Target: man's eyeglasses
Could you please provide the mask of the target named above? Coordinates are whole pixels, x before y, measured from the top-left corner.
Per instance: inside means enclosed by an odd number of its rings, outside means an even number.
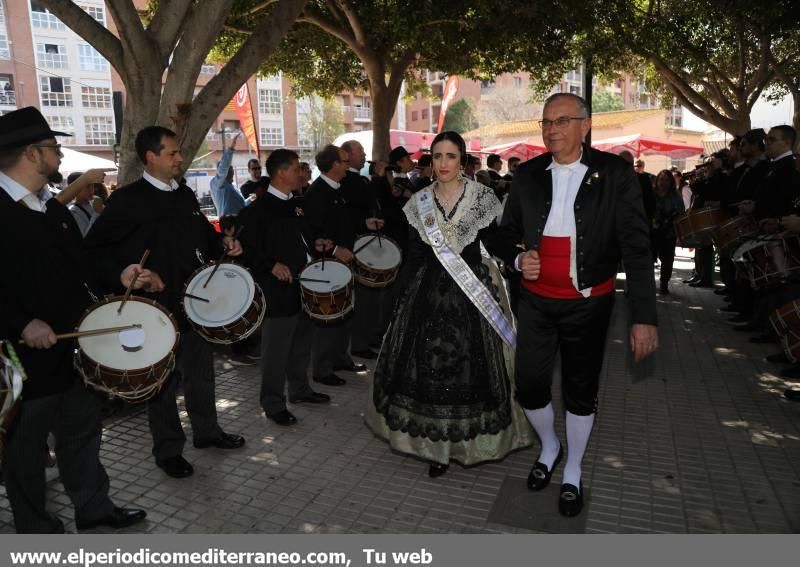
[[[250,170],[260,170],[263,168],[260,165],[258,166],[251,166],[247,168]]]
[[[61,151],[62,146],[60,145],[62,144],[33,144],[34,147],[41,148],[49,148],[55,150],[59,155],[63,155]]]
[[[565,128],[571,121],[576,120],[583,120],[587,117],[571,117],[563,116],[565,117],[560,117],[554,120],[544,119],[538,121],[539,126],[543,130],[554,126],[558,128]]]

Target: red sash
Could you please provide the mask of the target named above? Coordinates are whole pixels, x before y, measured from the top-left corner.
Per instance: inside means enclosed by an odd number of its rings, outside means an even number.
[[[553,237],[545,236],[541,238],[538,251],[541,263],[540,277],[534,281],[522,279],[522,285],[531,292],[544,297],[559,299],[576,299],[584,297],[575,288],[569,274],[571,257],[570,237]],[[591,296],[600,296],[615,292],[615,278],[613,277],[592,287]]]

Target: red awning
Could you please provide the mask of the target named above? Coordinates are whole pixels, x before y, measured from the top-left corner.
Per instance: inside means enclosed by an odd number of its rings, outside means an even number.
[[[488,147],[481,149],[480,154],[496,154],[506,161],[512,157],[518,157],[523,162],[547,152],[546,147],[523,141],[512,142]]]
[[[675,159],[683,159],[703,153],[705,148],[678,141],[643,136],[638,134],[623,136],[594,141],[591,146],[603,151],[618,154],[625,150],[629,151],[636,157],[643,155],[665,155]]]

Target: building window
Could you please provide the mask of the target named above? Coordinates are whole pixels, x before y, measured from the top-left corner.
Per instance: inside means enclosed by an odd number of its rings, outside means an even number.
[[[210,75],[212,76],[216,74],[216,69],[214,65],[212,64],[202,64],[200,74],[206,75]]]
[[[283,128],[277,128],[261,127],[260,130],[261,144],[267,146],[283,146]]]
[[[54,130],[72,134],[72,136],[59,137],[58,139],[60,144],[67,145],[73,145],[76,143],[74,135],[74,124],[72,117],[66,116],[46,116],[47,121],[51,129]]]
[[[57,17],[50,13],[36,0],[31,0],[30,4],[31,8],[31,13],[32,23],[34,27],[38,28],[60,30],[65,30],[66,28],[63,22],[60,21]]]
[[[281,91],[278,89],[259,89],[259,114],[280,115],[282,106],[281,101]]]
[[[422,109],[421,114],[421,118],[424,120],[428,119],[429,115],[429,112],[427,108],[426,109]]]
[[[106,59],[97,51],[91,46],[87,44],[79,44],[79,57],[81,70],[97,72],[107,72],[109,67]]]
[[[113,145],[115,142],[115,136],[114,125],[112,117],[102,116],[85,116],[84,120],[86,140],[86,145]]]
[[[40,93],[42,106],[57,107],[73,107],[71,88],[70,80],[60,77],[44,76],[40,76]]]
[[[110,88],[100,87],[93,87],[81,86],[81,96],[82,106],[86,108],[112,108],[112,94]]]
[[[94,19],[101,24],[105,26],[104,7],[100,6],[81,5],[80,7]]]
[[[411,115],[412,121],[417,121],[419,118],[419,112],[417,111],[412,111]]]
[[[513,77],[513,84],[514,88],[521,88],[522,86],[522,78],[520,77],[515,77],[517,76]]]
[[[10,59],[10,52],[8,44],[7,30],[5,24],[5,20],[4,9],[2,0],[0,0],[0,58]]]
[[[37,46],[37,60],[40,67],[56,69],[64,69],[68,68],[68,61],[66,51],[66,46],[58,44],[40,43]]]

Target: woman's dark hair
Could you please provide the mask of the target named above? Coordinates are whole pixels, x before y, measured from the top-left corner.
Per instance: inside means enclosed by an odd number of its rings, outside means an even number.
[[[659,191],[659,185],[662,181],[661,180],[668,177],[669,183],[669,188],[667,191],[668,194],[671,191],[676,191],[675,182],[673,172],[667,169],[663,169],[657,174],[654,185],[654,190]]]
[[[460,160],[462,167],[466,165],[468,155],[465,141],[459,134],[453,131],[443,131],[435,137],[431,144],[431,153],[432,153],[437,143],[444,141],[449,141],[458,147],[460,154]]]

